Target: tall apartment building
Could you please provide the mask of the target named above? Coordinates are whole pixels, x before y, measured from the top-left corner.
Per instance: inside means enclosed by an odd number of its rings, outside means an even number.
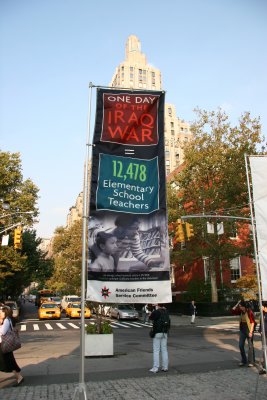
[[[146,57],[141,51],[141,44],[139,40],[134,34],[128,37],[125,48],[125,60],[117,67],[110,84],[111,87],[128,88],[150,90],[162,90],[161,74],[160,70],[148,64]],[[176,110],[174,105],[165,103],[165,121],[164,125],[165,141],[165,151],[166,173],[167,175],[178,167],[182,163],[184,158],[183,149],[183,144],[191,139],[190,125],[176,116]],[[75,206],[72,206],[67,217],[67,227],[69,227],[78,219],[82,217],[82,193],[80,193],[76,201]]]
[[[110,86],[113,87],[154,90],[162,90],[161,74],[160,70],[148,64],[146,57],[141,51],[141,44],[139,40],[134,34],[128,37],[125,49],[125,61],[119,64],[111,81]],[[166,171],[167,175],[175,169],[182,163],[184,158],[183,145],[185,142],[189,141],[192,135],[190,131],[190,125],[177,117],[175,107],[174,105],[165,103],[165,149]]]
[[[83,208],[83,192],[80,192],[77,198],[74,206],[70,207],[69,212],[67,216],[67,220],[66,225],[67,228],[72,226],[75,221],[82,218]]]

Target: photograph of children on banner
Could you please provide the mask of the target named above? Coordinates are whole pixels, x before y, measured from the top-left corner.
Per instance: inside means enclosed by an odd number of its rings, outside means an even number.
[[[166,217],[164,213],[158,212],[148,216],[142,216],[133,214],[121,213],[103,212],[90,217],[89,222],[89,259],[88,270],[94,272],[129,272],[158,271],[169,270],[169,248],[167,230]]]

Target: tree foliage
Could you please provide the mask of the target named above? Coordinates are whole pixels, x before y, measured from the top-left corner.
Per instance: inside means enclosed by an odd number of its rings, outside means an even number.
[[[58,227],[55,233],[53,244],[54,263],[55,267],[53,275],[47,283],[47,286],[52,289],[63,294],[80,294],[82,262],[82,220],[78,220],[69,228]]]
[[[0,200],[1,198],[0,207],[1,223],[5,226],[9,226],[8,224],[19,222],[26,225],[30,226],[35,222],[35,219],[39,214],[37,205],[39,188],[29,179],[23,180],[22,167],[19,153],[4,152],[0,150]],[[10,208],[7,213],[3,208],[3,204],[2,201],[9,202]],[[2,218],[3,214],[13,214],[8,218]],[[26,212],[31,212],[31,214],[22,214]]]
[[[19,153],[13,153],[0,151],[0,223],[2,231],[10,236],[9,245],[0,247],[0,294],[3,298],[9,295],[14,297],[20,294],[24,288],[28,286],[31,281],[36,280],[38,283],[38,278],[41,274],[45,275],[45,280],[51,273],[52,266],[51,261],[46,259],[46,255],[39,249],[40,239],[36,239],[36,232],[30,228],[36,220],[35,219],[39,213],[37,205],[39,188],[29,179],[23,180],[22,167]],[[23,228],[22,241],[22,250],[15,250],[13,245],[14,227],[10,228],[17,223],[21,224]],[[10,206],[10,210],[5,210],[3,207],[4,202],[8,202]]]
[[[252,119],[249,113],[244,113],[241,117],[237,126],[232,127],[226,114],[220,110],[209,112],[197,109],[197,119],[192,126],[193,140],[184,146],[185,163],[180,172],[169,182],[168,190],[169,221],[172,235],[172,224],[178,217],[193,214],[205,214],[237,216],[249,217],[248,195],[245,161],[245,155],[259,154],[258,148],[263,140],[259,118]],[[179,244],[174,244],[174,249],[172,255],[172,260],[177,266],[189,263],[199,257],[205,256],[209,258],[212,284],[212,301],[217,301],[216,274],[215,263],[219,260],[228,260],[242,254],[250,254],[251,250],[248,225],[241,222],[236,223],[234,219],[222,220],[213,218],[209,221],[217,223],[223,221],[224,225],[224,235],[218,235],[215,228],[215,234],[208,234],[206,226],[208,220],[204,218],[195,218],[187,221],[194,224],[195,237],[191,241],[186,243],[186,250],[182,250]],[[230,239],[239,228],[243,233],[242,241]],[[243,236],[246,230],[247,235]]]

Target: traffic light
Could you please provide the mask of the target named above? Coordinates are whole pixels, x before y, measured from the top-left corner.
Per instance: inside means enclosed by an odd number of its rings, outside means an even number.
[[[185,223],[186,233],[188,241],[189,240],[194,236],[193,225],[189,223]]]
[[[183,226],[185,224],[180,221],[182,220],[177,220],[177,223],[175,231],[175,236],[176,242],[185,242],[185,236]]]
[[[22,227],[17,227],[14,231],[14,248],[17,249],[21,249],[22,247]]]

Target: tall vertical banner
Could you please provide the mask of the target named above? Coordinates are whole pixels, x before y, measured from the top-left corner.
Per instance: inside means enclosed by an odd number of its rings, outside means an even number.
[[[98,88],[97,93],[96,122],[93,141],[88,240],[89,249],[88,266],[87,300],[110,303],[167,303],[171,301],[170,266],[166,203],[164,140],[164,93],[153,91],[137,91],[104,89]]]
[[[267,181],[266,177],[267,165],[267,156],[259,157],[254,157],[249,157],[252,180],[253,196],[254,209],[255,213],[256,229],[258,253],[260,270],[262,290],[262,299],[267,301]]]

